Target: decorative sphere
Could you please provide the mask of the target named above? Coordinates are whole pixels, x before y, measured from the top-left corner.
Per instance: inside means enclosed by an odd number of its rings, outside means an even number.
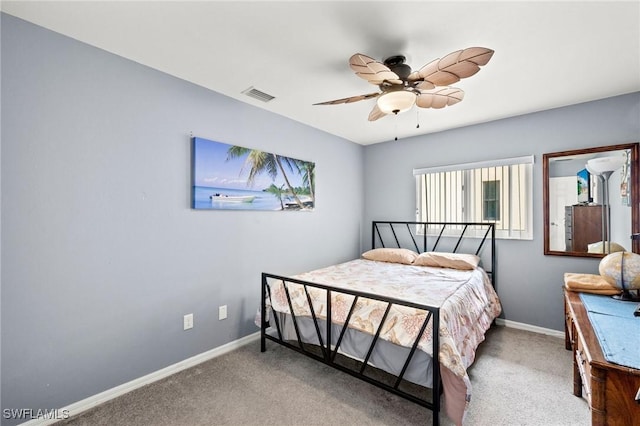
[[[612,253],[604,257],[599,264],[599,274],[611,285],[622,290],[635,290],[640,289],[640,255],[630,252],[624,252]]]

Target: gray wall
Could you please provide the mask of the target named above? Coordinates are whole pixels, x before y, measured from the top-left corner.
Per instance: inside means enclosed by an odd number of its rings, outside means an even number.
[[[499,240],[497,244],[497,288],[503,304],[503,319],[563,331],[563,302],[561,289],[564,272],[578,272],[597,273],[599,259],[575,258],[543,255],[542,153],[640,141],[640,92],[632,94],[531,114],[419,137],[367,146],[364,153],[365,185],[365,210],[363,223],[384,219],[415,220],[415,182],[411,171],[415,168],[521,156],[533,154],[535,158],[533,177],[533,221],[534,239],[530,241],[510,240]],[[364,228],[362,244],[367,244],[370,239],[370,229]],[[507,103],[509,99],[495,99]]]
[[[363,211],[363,147],[234,100],[3,14],[2,19],[2,143],[1,147],[2,263],[2,408],[59,408],[257,331],[253,320],[259,301],[260,272],[295,273],[356,257],[359,253],[360,227]],[[317,206],[314,212],[193,211],[190,207],[190,134],[316,162]],[[183,314],[195,313],[195,328],[182,331]],[[218,321],[218,306],[228,304],[228,320]]]

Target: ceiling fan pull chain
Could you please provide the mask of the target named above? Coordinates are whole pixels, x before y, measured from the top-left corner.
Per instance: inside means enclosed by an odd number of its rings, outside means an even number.
[[[419,119],[419,109],[416,109],[416,121],[417,123],[416,128],[420,128]]]
[[[398,131],[397,128],[398,130],[398,116],[397,111],[394,115],[394,125],[395,129],[394,131],[396,135],[395,137],[395,141],[399,140],[398,139],[397,135]]]

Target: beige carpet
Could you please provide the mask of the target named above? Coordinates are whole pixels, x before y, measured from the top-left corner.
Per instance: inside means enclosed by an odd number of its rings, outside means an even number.
[[[426,409],[271,342],[267,342],[267,353],[260,353],[258,341],[240,349],[134,391],[61,423],[71,425],[285,425],[431,425],[431,412]],[[488,334],[469,373],[474,387],[472,400],[465,425],[548,425],[590,425],[590,413],[585,400],[572,396],[572,354],[564,349],[564,340],[519,330],[495,326]],[[441,425],[453,424],[442,414]]]

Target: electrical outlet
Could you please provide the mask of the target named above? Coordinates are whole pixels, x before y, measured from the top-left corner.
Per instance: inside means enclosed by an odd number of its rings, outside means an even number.
[[[227,305],[224,305],[219,307],[219,320],[223,320],[227,318]]]
[[[190,314],[184,315],[183,320],[184,331],[185,330],[187,330],[193,328],[194,324],[194,317],[192,313]]]

